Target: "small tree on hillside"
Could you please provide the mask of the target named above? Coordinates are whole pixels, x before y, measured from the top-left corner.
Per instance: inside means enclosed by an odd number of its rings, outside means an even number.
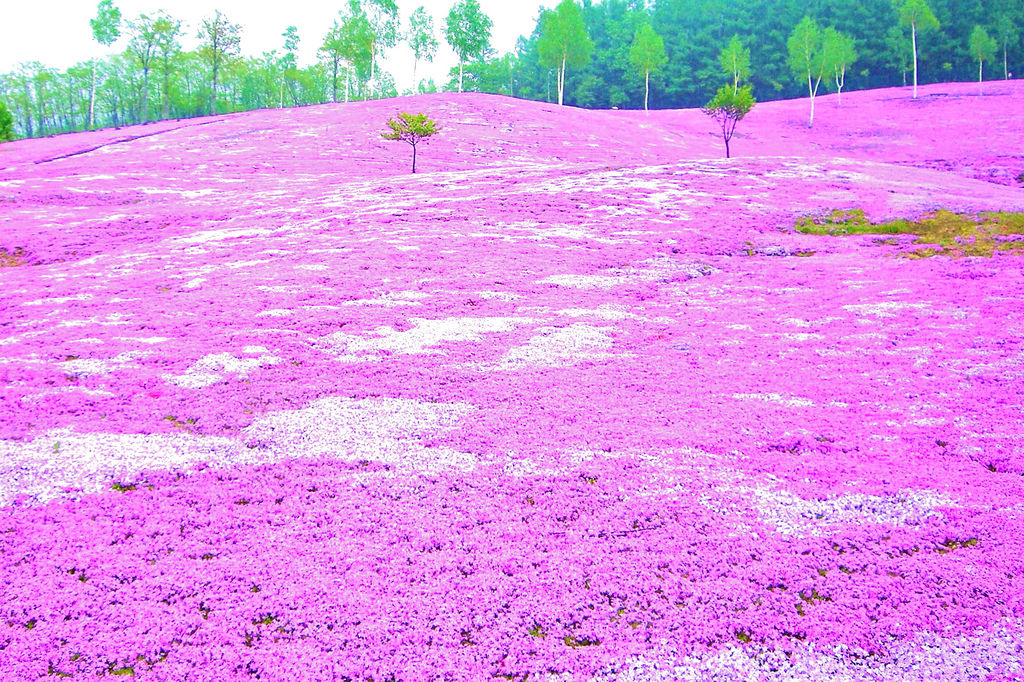
[[[969,49],[971,56],[979,62],[979,95],[982,91],[983,71],[983,65],[986,60],[990,61],[994,58],[998,46],[994,38],[990,37],[987,31],[981,25],[975,25],[969,39]]]
[[[644,109],[648,110],[650,84],[650,73],[663,67],[669,62],[664,46],[664,40],[650,25],[645,23],[640,26],[636,31],[629,55],[630,61],[645,77],[645,86]]]
[[[740,82],[748,79],[751,75],[750,62],[750,51],[743,44],[738,35],[734,35],[727,46],[720,53],[718,59],[723,72],[732,78],[734,92],[738,92]]]
[[[938,29],[940,24],[926,0],[893,0],[893,4],[899,16],[900,24],[911,26],[911,33],[913,60],[913,98],[917,99],[918,71],[917,46],[917,32],[932,29]]]
[[[391,130],[381,134],[384,139],[395,141],[401,141],[411,145],[413,153],[412,162],[412,172],[416,174],[417,147],[418,143],[425,139],[438,133],[439,129],[437,123],[425,114],[414,114],[403,112],[398,114],[398,118],[389,118],[385,123]]]
[[[741,87],[737,90],[727,84],[719,89],[714,98],[703,107],[702,111],[716,121],[720,126],[726,150],[726,158],[730,158],[730,143],[738,123],[748,114],[755,104],[750,85]]]

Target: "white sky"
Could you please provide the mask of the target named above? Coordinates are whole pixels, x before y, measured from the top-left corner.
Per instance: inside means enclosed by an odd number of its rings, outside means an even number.
[[[244,55],[257,55],[274,49],[283,52],[282,34],[287,26],[296,25],[301,40],[298,51],[300,64],[304,66],[314,62],[316,51],[345,1],[292,0],[268,3],[245,0],[113,0],[122,13],[122,21],[162,9],[186,23],[186,32],[182,42],[184,49],[193,49],[197,44],[196,33],[201,20],[218,9],[232,21],[243,26],[241,49]],[[77,62],[105,54],[107,50],[92,40],[89,20],[95,16],[98,0],[2,0],[5,6],[0,14],[0,73],[12,71],[19,63],[35,61],[63,70]],[[518,37],[532,33],[541,3],[552,7],[557,0],[479,0],[482,9],[493,21],[491,46],[499,55],[513,51]],[[419,63],[416,78],[432,77],[440,88],[447,80],[447,71],[458,63],[443,37],[443,21],[455,0],[397,0],[404,29],[413,10],[422,4],[433,17],[439,48],[433,64]],[[400,91],[411,87],[413,56],[406,46],[400,45],[385,55],[385,68],[394,75]],[[122,38],[110,48],[111,53],[123,50],[126,42],[122,25]]]

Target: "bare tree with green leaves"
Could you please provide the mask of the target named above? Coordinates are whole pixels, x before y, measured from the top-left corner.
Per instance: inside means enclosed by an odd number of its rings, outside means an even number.
[[[458,92],[463,92],[464,65],[468,60],[483,57],[489,47],[493,22],[481,9],[478,0],[459,0],[450,9],[445,22],[445,39],[459,58],[459,71]]]
[[[1016,41],[1020,35],[1018,29],[1009,13],[1004,11],[997,15],[993,26],[996,39],[1002,50],[1004,73],[1004,79],[1008,79],[1009,75],[1007,58],[1008,46]]]
[[[663,38],[647,23],[643,23],[636,30],[629,54],[630,61],[637,70],[644,74],[645,86],[644,109],[648,110],[650,86],[650,76],[653,71],[663,68],[668,61]]]
[[[93,37],[96,42],[105,47],[112,45],[120,35],[121,11],[113,4],[112,0],[100,0],[97,7],[97,15],[89,21]],[[95,119],[96,83],[96,69],[95,58],[91,62],[92,75],[91,80],[88,128],[93,128]]]
[[[810,102],[810,113],[809,126],[813,125],[815,105],[815,98],[821,81],[826,71],[826,57],[823,47],[823,34],[817,22],[809,16],[805,16],[795,28],[787,41],[788,53],[788,63],[792,71],[798,80],[806,80]]]
[[[231,23],[219,10],[215,10],[214,16],[202,20],[202,25],[198,33],[198,37],[201,43],[199,53],[211,68],[212,88],[211,86],[209,113],[215,114],[217,110],[216,105],[219,73],[229,58],[238,54],[242,27],[238,24]]]
[[[154,23],[155,45],[160,56],[162,67],[162,118],[167,119],[169,115],[171,59],[180,51],[180,44],[177,39],[181,34],[182,22],[173,18],[162,11],[157,13]]]
[[[139,64],[143,73],[143,79],[141,91],[141,114],[140,118],[142,122],[148,122],[148,108],[149,78],[152,62],[158,52],[158,43],[160,35],[157,24],[159,16],[152,17],[143,13],[134,20],[128,22],[129,36],[128,50]]]
[[[397,118],[389,118],[386,123],[390,130],[381,134],[384,139],[404,142],[410,145],[413,151],[412,162],[412,173],[416,173],[417,147],[419,142],[436,134],[440,131],[436,121],[432,120],[425,114],[414,114],[402,112],[398,114]]]
[[[407,38],[414,57],[414,62],[412,76],[414,91],[419,91],[416,75],[418,63],[421,59],[432,62],[436,54],[438,46],[438,41],[435,35],[433,19],[424,6],[420,6],[412,13]]]
[[[858,58],[854,39],[850,36],[837,30],[833,27],[827,27],[823,35],[823,55],[826,66],[833,75],[839,103],[841,105],[841,96],[845,81],[845,77],[848,69]]]
[[[748,79],[751,75],[750,62],[750,51],[743,44],[738,35],[734,35],[727,46],[719,53],[719,64],[723,71],[732,78],[734,92],[738,92],[740,83]]]
[[[726,149],[726,158],[730,158],[730,142],[733,136],[737,125],[751,110],[755,103],[749,85],[736,89],[727,85],[720,88],[713,99],[702,108],[703,112],[719,124]]]
[[[983,65],[985,61],[991,61],[995,56],[998,46],[996,40],[989,35],[985,28],[979,25],[975,25],[969,38],[968,44],[970,55],[979,62],[978,80],[979,84],[979,95],[982,94],[983,70]]]
[[[911,27],[911,35],[913,58],[913,98],[917,99],[918,73],[917,40],[917,32],[940,28],[940,24],[926,0],[893,0],[893,4],[898,14],[900,23]]]
[[[575,0],[561,0],[554,10],[547,10],[541,14],[539,24],[540,34],[538,42],[538,49],[541,65],[557,69],[558,79],[557,88],[559,105],[563,105],[567,67],[581,68],[589,62],[595,45],[588,35],[582,10]]]

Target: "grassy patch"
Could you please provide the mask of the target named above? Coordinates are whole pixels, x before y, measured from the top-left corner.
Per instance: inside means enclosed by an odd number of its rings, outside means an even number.
[[[941,256],[957,258],[968,257],[991,257],[999,251],[1018,255],[1024,254],[1024,212],[988,212],[976,214],[959,214],[945,209],[926,214],[917,220],[895,220],[878,223],[870,222],[861,209],[835,210],[825,217],[805,217],[797,221],[796,230],[801,233],[834,236],[857,234],[888,235],[915,235],[914,243],[900,255],[911,259]],[[877,244],[898,245],[900,241],[890,238],[876,240]]]
[[[25,250],[19,247],[10,252],[3,248],[0,248],[0,267],[13,267],[27,264],[27,254]]]

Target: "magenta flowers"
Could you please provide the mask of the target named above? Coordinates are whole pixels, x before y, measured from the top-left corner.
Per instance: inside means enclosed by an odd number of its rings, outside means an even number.
[[[141,679],[538,680],[1017,679],[1021,676],[1024,456],[1020,365],[1024,319],[1020,257],[904,259],[901,238],[813,236],[792,230],[798,217],[858,208],[871,218],[912,217],[933,209],[1024,211],[1014,165],[1024,120],[1005,116],[1024,89],[1010,81],[974,99],[971,85],[927,86],[914,104],[885,92],[849,93],[839,118],[823,96],[814,130],[805,128],[800,102],[761,103],[744,122],[742,156],[725,161],[701,112],[580,112],[486,96],[422,96],[416,106],[441,124],[426,171],[408,176],[378,133],[387,104],[370,103],[260,112],[0,145],[0,517],[0,671],[6,680],[129,674]],[[1000,117],[1000,126],[970,126],[964,121]]]

